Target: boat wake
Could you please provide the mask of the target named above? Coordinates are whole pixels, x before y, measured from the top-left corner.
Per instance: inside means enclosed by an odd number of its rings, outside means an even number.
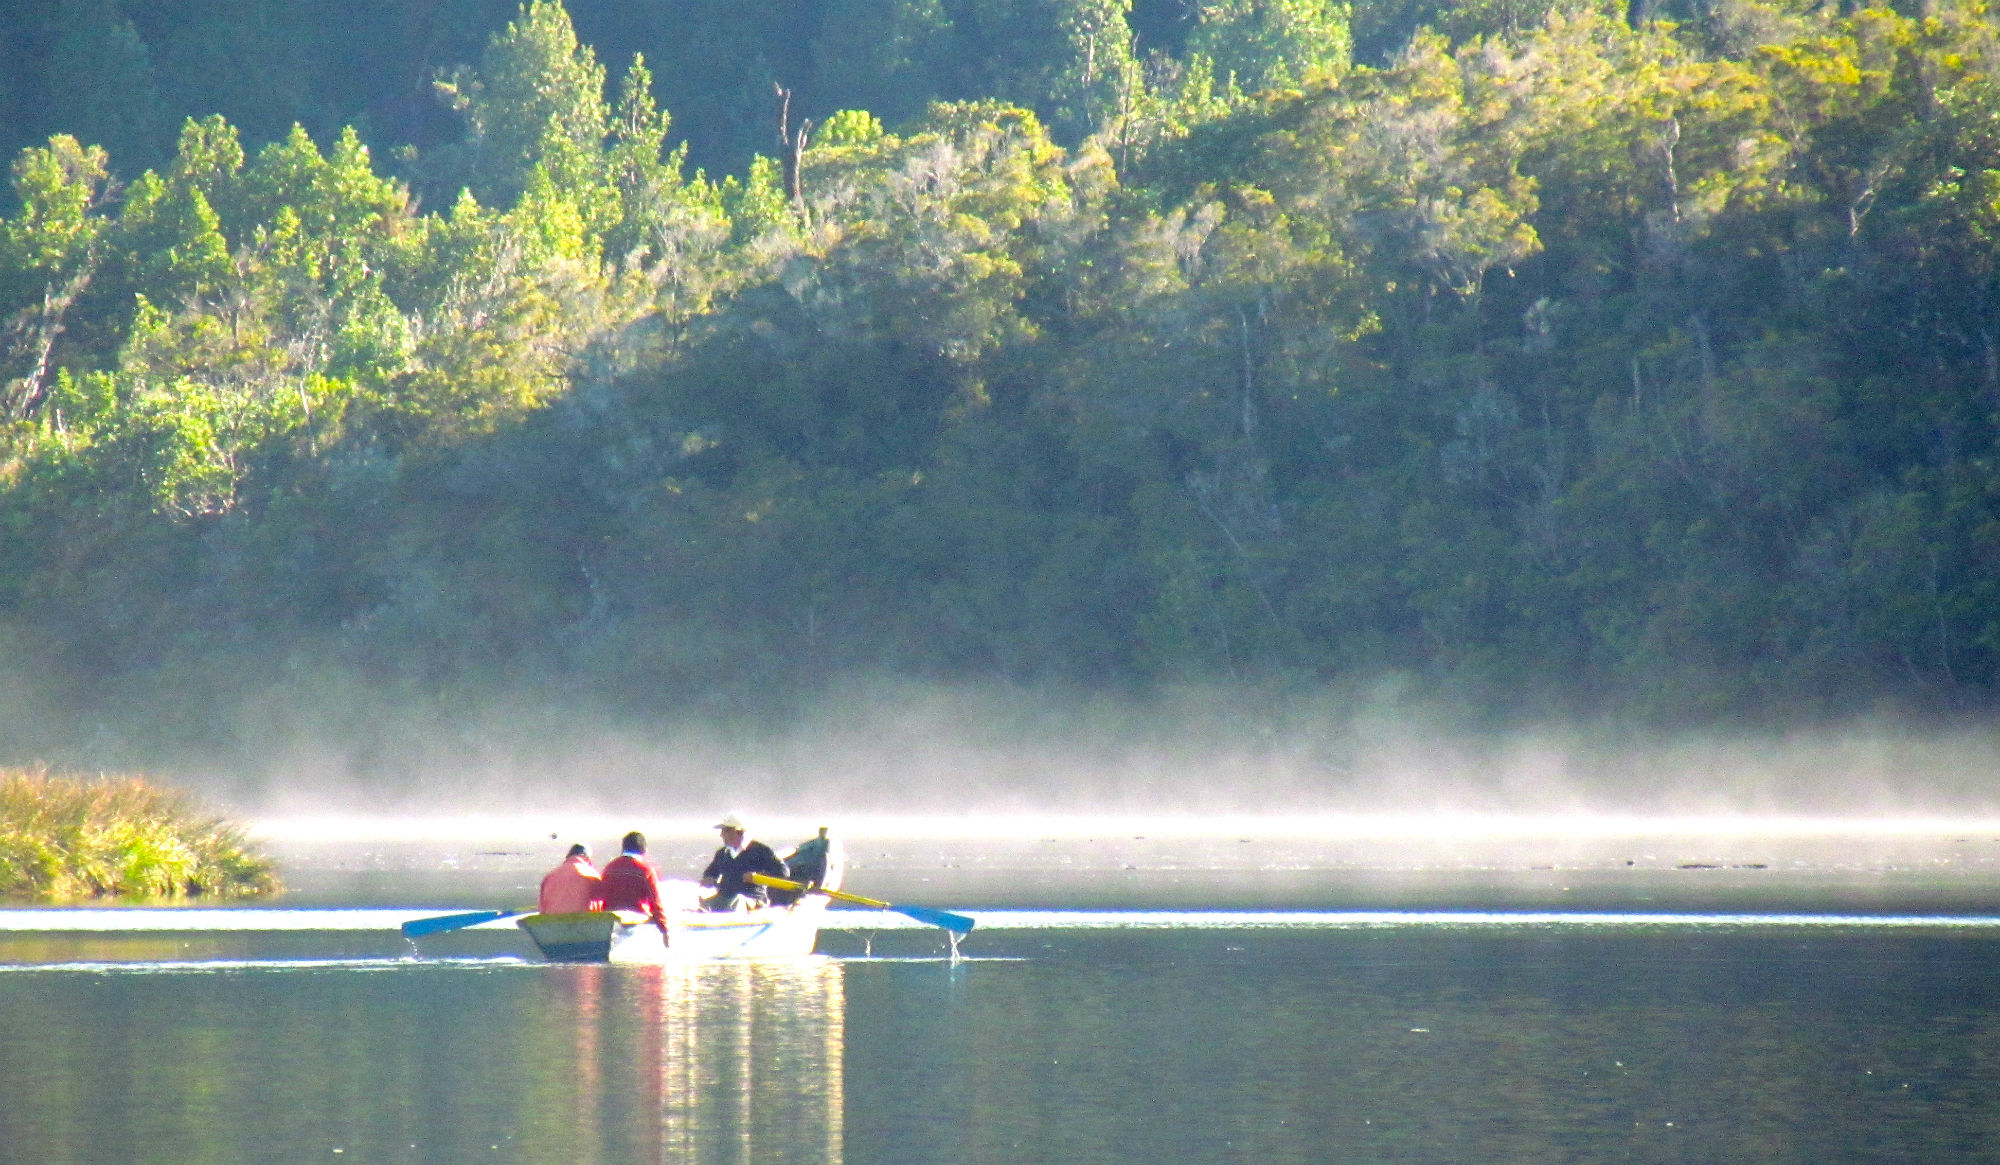
[[[374,972],[400,970],[414,967],[486,970],[545,966],[538,961],[509,956],[467,958],[329,958],[201,959],[136,961],[88,961],[0,964],[0,975],[30,973],[66,972],[96,974],[208,974],[234,972],[293,971],[345,971]]]
[[[1744,913],[1563,911],[1075,911],[1000,910],[968,912],[980,930],[1162,929],[1239,930],[1244,929],[1515,928],[1584,928],[1793,927],[1981,929],[2000,928],[2000,915],[1877,915],[1814,913]],[[854,929],[921,929],[915,924],[888,924],[877,919]],[[821,929],[841,929],[841,912],[830,912]]]
[[[0,910],[0,932],[72,933],[217,932],[269,932],[396,931],[405,922],[441,912],[437,910],[385,909],[137,907],[61,907]],[[511,918],[502,920],[511,927]]]

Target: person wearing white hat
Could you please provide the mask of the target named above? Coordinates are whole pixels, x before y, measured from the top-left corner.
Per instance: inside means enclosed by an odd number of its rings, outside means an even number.
[[[701,885],[714,887],[714,893],[703,900],[704,909],[716,911],[748,909],[767,903],[766,889],[749,879],[752,872],[780,878],[788,878],[788,868],[766,844],[750,838],[744,820],[732,811],[716,825],[723,843],[701,875]]]

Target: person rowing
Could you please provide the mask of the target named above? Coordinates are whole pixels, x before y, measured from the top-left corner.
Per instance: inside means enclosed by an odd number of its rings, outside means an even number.
[[[702,900],[703,908],[712,912],[749,909],[767,904],[768,898],[765,888],[753,882],[750,875],[759,873],[778,878],[788,878],[788,868],[769,846],[750,837],[740,815],[729,813],[716,825],[723,843],[701,875],[701,885],[714,888],[714,893]]]
[[[815,837],[801,843],[782,859],[790,872],[789,877],[810,889],[820,888],[824,884],[832,856],[832,843],[827,826],[820,826]]]

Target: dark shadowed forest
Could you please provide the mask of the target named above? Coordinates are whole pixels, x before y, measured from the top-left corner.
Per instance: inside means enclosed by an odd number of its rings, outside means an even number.
[[[10,759],[224,746],[255,708],[559,705],[630,721],[780,714],[844,692],[854,678],[1139,696],[1169,689],[1400,693],[1489,724],[1565,718],[1686,727],[1990,711],[2000,688],[2000,22],[1983,0],[1863,8],[1769,0],[1362,0],[774,0],[770,3],[430,0],[22,0],[0,10],[0,137],[14,156],[0,248],[0,684]]]

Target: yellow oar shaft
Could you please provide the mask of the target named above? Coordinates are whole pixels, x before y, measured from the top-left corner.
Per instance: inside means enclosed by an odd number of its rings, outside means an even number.
[[[749,878],[757,884],[772,888],[799,891],[808,891],[822,893],[832,898],[857,904],[886,909],[892,908],[890,903],[841,891],[808,886],[803,883],[759,873],[752,873]]]
[[[834,899],[897,912],[929,925],[942,927],[958,935],[970,934],[976,922],[967,916],[920,906],[899,905],[840,891],[808,886],[799,882],[752,872],[749,876],[753,882],[764,886],[782,889],[820,893]]]

